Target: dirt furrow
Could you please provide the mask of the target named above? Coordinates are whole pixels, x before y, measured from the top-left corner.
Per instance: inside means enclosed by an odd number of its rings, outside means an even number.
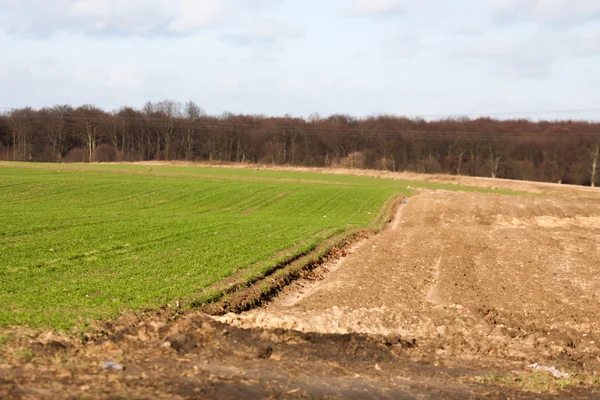
[[[349,256],[322,281],[303,289],[297,302],[275,301],[267,307],[240,315],[228,315],[218,319],[222,322],[245,328],[287,329],[328,334],[360,333],[378,335],[399,335],[418,344],[411,354],[422,359],[440,358],[492,360],[497,363],[512,363],[516,366],[536,362],[557,363],[565,368],[579,368],[594,372],[600,367],[598,347],[600,324],[595,316],[600,312],[600,300],[594,290],[584,290],[600,286],[600,223],[595,222],[600,212],[600,200],[580,198],[576,203],[569,199],[528,196],[512,196],[436,191],[426,191],[415,197],[399,213],[393,228],[369,240]]]

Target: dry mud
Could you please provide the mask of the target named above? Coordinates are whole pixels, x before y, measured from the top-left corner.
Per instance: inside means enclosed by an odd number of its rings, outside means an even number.
[[[600,371],[600,273],[600,204],[598,200],[443,192],[421,192],[402,209],[398,226],[368,240],[321,281],[284,294],[267,307],[240,315],[226,315],[218,320],[235,326],[271,329],[290,329],[306,332],[347,334],[396,335],[418,344],[410,353],[419,358],[457,361],[461,360],[484,359],[501,363],[552,363],[567,369],[576,368],[591,372]]]
[[[527,374],[526,366],[535,362],[587,377],[600,373],[600,202],[596,196],[520,196],[423,190],[402,207],[390,229],[355,245],[343,259],[322,267],[317,280],[297,282],[260,309],[217,317],[175,310],[127,316],[104,326],[84,343],[78,337],[21,330],[11,332],[13,339],[0,347],[0,398],[458,398],[600,398],[600,388],[590,385],[529,391],[479,378],[490,375]],[[107,360],[117,361],[125,370],[103,370],[102,363]]]

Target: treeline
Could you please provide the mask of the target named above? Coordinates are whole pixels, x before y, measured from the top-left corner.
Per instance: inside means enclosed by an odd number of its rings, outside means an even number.
[[[332,115],[324,119],[315,113],[307,119],[256,115],[234,115],[208,116],[194,101],[183,104],[170,101],[148,103],[141,109],[125,107],[111,113],[89,105],[76,108],[66,105],[40,109],[22,108],[0,114],[0,159],[20,161],[55,162],[98,162],[164,160],[265,163],[302,166],[364,168],[425,173],[444,173],[588,185],[599,184],[600,138],[600,123],[574,121],[536,122],[525,120],[468,119],[464,118],[430,121],[385,115],[361,119],[345,115]]]

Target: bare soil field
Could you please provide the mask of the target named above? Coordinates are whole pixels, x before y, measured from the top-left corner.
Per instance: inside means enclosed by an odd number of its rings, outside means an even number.
[[[161,312],[129,315],[98,327],[96,334],[77,337],[19,329],[11,332],[10,346],[1,346],[0,371],[0,398],[376,398],[600,398],[600,346],[600,196],[597,190],[532,183],[460,178],[455,179],[462,185],[504,188],[547,195],[509,195],[423,190],[402,206],[388,229],[349,248],[345,257],[318,268],[312,275],[289,286],[271,302],[246,313],[211,317],[203,313],[166,309]],[[535,363],[570,375],[559,378],[528,368]],[[453,177],[417,177],[452,182]],[[110,359],[118,365],[103,364]]]
[[[564,200],[547,197],[439,192],[423,192],[411,199],[400,214],[398,226],[370,239],[319,282],[284,294],[267,307],[241,315],[227,315],[219,320],[243,327],[279,328],[322,333],[360,333],[374,335],[398,335],[419,344],[407,351],[419,358],[439,360],[468,360],[484,358],[489,361],[555,364],[566,369],[577,368],[592,372],[600,370],[599,350],[600,338],[599,302],[600,286],[600,200]]]

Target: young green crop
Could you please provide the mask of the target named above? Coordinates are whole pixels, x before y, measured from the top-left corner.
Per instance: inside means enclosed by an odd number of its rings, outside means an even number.
[[[205,288],[241,270],[249,275],[266,269],[285,255],[305,252],[332,235],[353,228],[369,226],[386,200],[396,192],[409,193],[392,180],[304,173],[185,167],[154,167],[135,165],[69,165],[0,163],[0,326],[21,324],[65,328],[93,319],[110,318],[127,309],[155,308],[175,300],[192,298]]]

